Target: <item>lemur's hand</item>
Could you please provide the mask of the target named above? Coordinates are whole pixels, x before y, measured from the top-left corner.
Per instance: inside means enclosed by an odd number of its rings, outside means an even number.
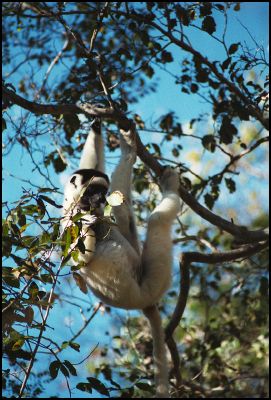
[[[136,157],[136,153],[137,149],[136,144],[136,135],[135,126],[133,123],[131,127],[129,130],[120,129],[120,143],[121,149],[123,153],[129,154],[134,156],[134,160]]]

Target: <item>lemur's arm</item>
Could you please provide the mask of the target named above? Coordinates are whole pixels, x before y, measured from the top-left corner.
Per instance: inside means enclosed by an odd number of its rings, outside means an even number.
[[[99,171],[104,172],[105,171],[104,160],[104,145],[102,136],[101,131],[101,120],[96,117],[91,126],[91,128],[84,146],[81,157],[79,167],[81,169],[95,169]]]

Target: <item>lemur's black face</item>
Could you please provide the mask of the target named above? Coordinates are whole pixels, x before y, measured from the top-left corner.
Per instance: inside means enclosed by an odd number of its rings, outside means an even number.
[[[90,183],[83,195],[80,199],[79,204],[80,208],[84,211],[95,210],[99,208],[106,202],[106,197],[107,189],[105,186],[98,184]]]
[[[81,169],[76,171],[70,181],[74,185],[77,190],[78,183],[82,188],[84,185],[88,185],[80,199],[78,204],[80,208],[84,211],[94,211],[100,209],[106,201],[106,194],[108,190],[109,184],[109,180],[106,174],[96,170],[92,169]],[[77,182],[76,175],[80,175],[80,182],[81,183]]]

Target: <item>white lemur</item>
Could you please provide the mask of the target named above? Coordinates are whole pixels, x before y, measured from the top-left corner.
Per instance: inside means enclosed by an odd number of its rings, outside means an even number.
[[[178,193],[179,178],[176,172],[169,167],[165,168],[160,182],[163,196],[162,201],[156,207],[149,217],[145,242],[142,251],[139,243],[133,210],[131,191],[133,166],[136,160],[136,153],[135,130],[133,126],[127,131],[120,129],[120,141],[121,155],[120,160],[112,176],[110,187],[110,191],[120,191],[124,197],[124,202],[112,208],[115,221],[115,225],[108,225],[102,217],[106,193],[109,188],[109,180],[104,171],[104,157],[103,142],[100,129],[100,122],[97,118],[93,123],[82,153],[79,170],[75,171],[67,183],[64,192],[64,223],[71,221],[71,217],[78,212],[87,212],[82,218],[82,226],[81,235],[85,248],[85,252],[80,252],[79,261],[86,264],[79,270],[82,276],[95,295],[108,305],[125,309],[141,309],[149,320],[152,332],[157,397],[168,397],[168,373],[164,335],[157,303],[169,287],[171,279],[172,250],[171,227],[175,218],[180,210],[180,201]]]

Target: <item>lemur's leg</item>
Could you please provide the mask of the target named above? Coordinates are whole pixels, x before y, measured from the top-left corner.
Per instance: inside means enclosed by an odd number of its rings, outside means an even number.
[[[167,167],[164,171],[161,180],[161,184],[163,197],[161,202],[154,210],[151,214],[148,223],[147,233],[142,256],[142,296],[144,296],[150,305],[157,303],[163,294],[169,287],[171,279],[172,253],[172,249],[171,228],[174,220],[180,210],[180,199],[178,193],[179,180],[177,172]]]
[[[120,130],[120,137],[121,157],[111,179],[111,192],[116,191],[120,191],[124,196],[124,201],[121,205],[113,207],[113,212],[120,232],[131,244],[138,254],[140,252],[135,221],[132,204],[131,188],[132,182],[132,175],[133,165],[136,160],[136,148],[134,127],[127,131]]]
[[[168,369],[164,334],[160,314],[156,304],[164,293],[168,288],[171,280],[172,252],[171,227],[175,218],[180,210],[180,199],[178,193],[179,181],[178,174],[170,168],[166,168],[163,173],[161,180],[161,184],[163,197],[161,202],[153,211],[149,219],[146,239],[143,250],[142,259],[142,272],[141,295],[146,301],[146,308],[143,310],[151,325],[153,340],[153,353],[155,365],[156,393],[157,398],[169,398],[168,385]]]
[[[81,169],[95,169],[101,171],[99,172],[104,172],[105,169],[104,164],[104,145],[102,136],[101,131],[101,121],[97,116],[91,126],[91,128],[84,146],[81,157],[79,167]]]

